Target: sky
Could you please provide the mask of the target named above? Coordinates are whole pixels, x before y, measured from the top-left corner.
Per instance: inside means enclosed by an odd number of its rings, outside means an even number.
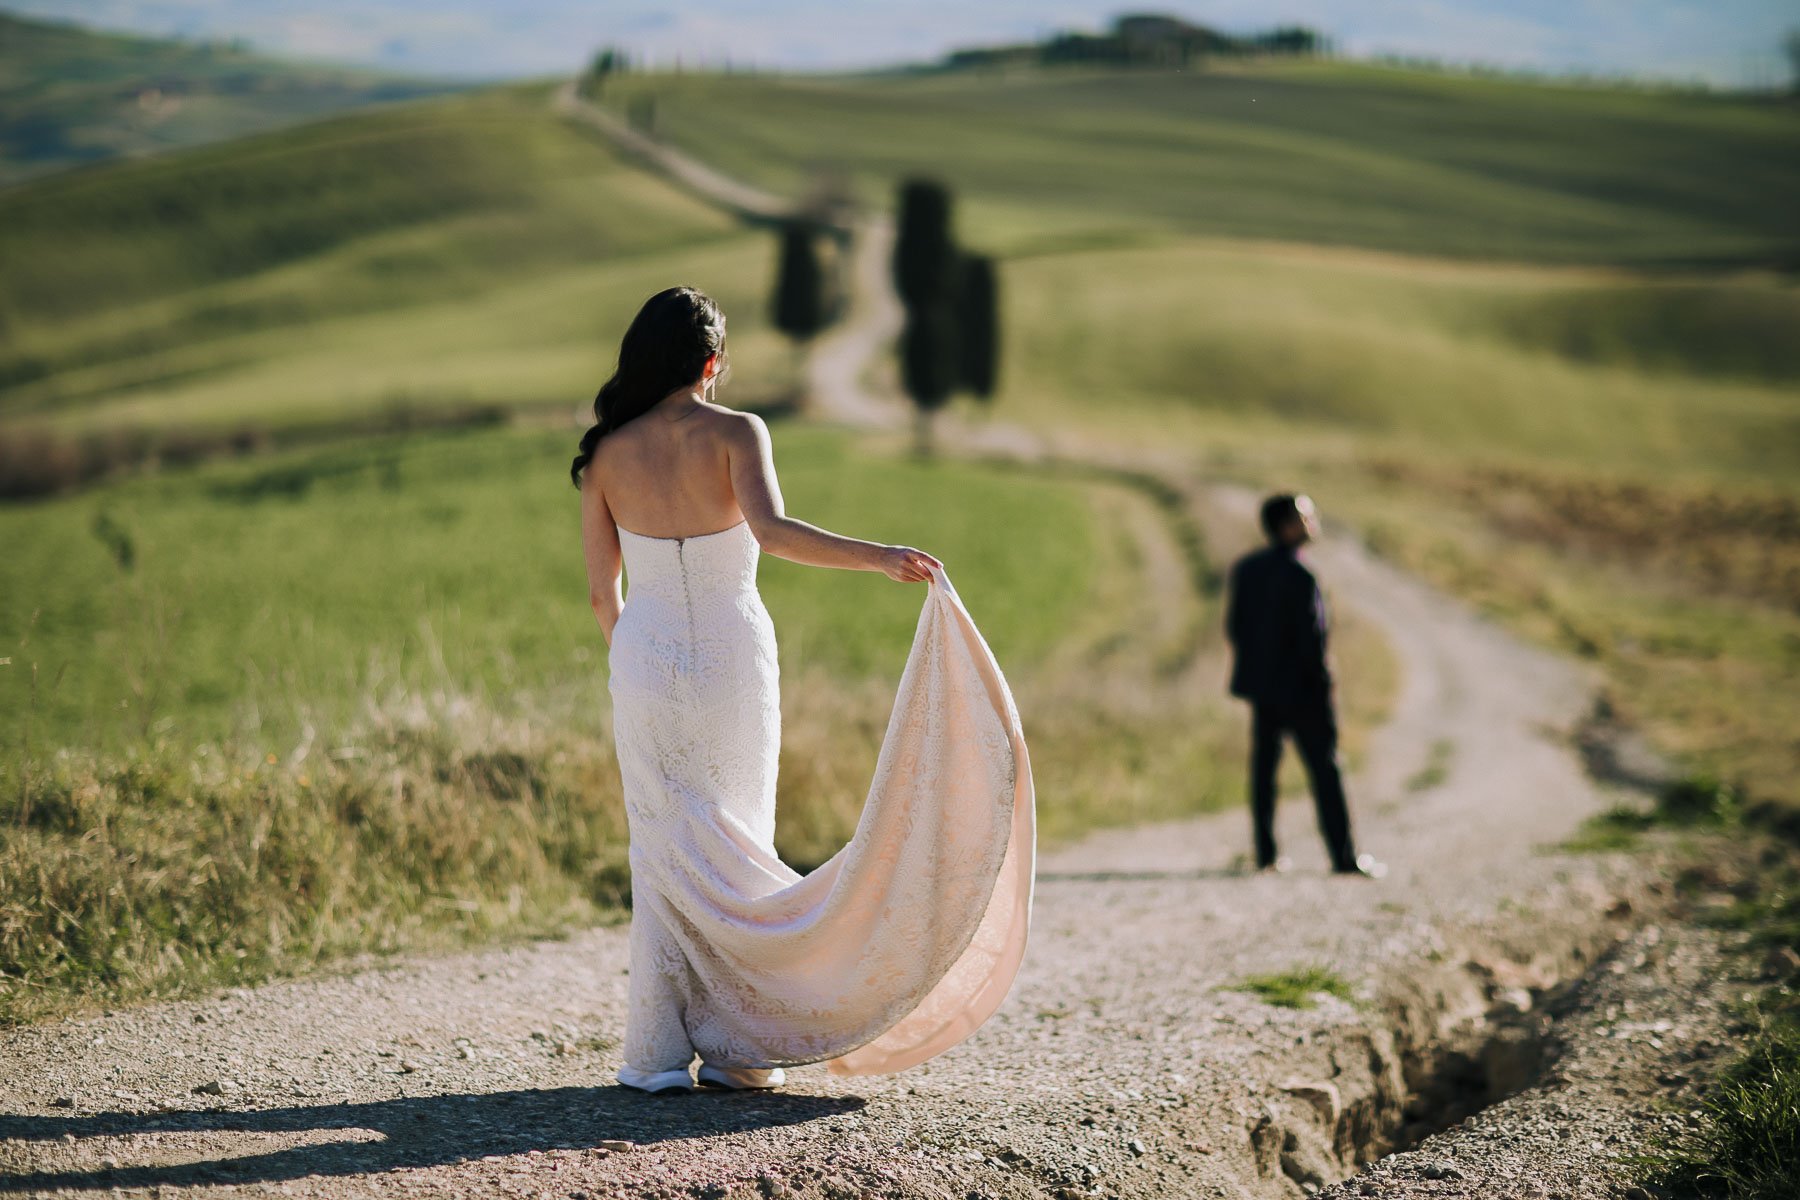
[[[1032,39],[1063,29],[1098,30],[1120,11],[1164,11],[1233,32],[1292,22],[1319,28],[1353,56],[1395,54],[1514,68],[1644,77],[1732,86],[1780,85],[1789,75],[1781,44],[1786,29],[1800,28],[1800,0],[1197,0],[1169,5],[1048,0],[701,0],[663,5],[639,0],[0,0],[0,8],[107,28],[198,38],[244,38],[262,51],[426,73],[485,78],[569,72],[598,44],[620,44],[655,62],[733,63],[796,69],[856,68],[935,59],[951,48]]]

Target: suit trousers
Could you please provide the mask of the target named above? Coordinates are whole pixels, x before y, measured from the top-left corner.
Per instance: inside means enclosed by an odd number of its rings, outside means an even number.
[[[1337,729],[1334,710],[1328,698],[1299,705],[1253,703],[1250,785],[1257,866],[1271,865],[1277,857],[1273,827],[1276,798],[1276,779],[1285,735],[1293,736],[1309,778],[1319,824],[1334,870],[1354,869],[1356,859],[1337,750]]]

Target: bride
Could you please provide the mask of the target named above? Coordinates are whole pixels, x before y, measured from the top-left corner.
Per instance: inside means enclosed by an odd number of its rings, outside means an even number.
[[[570,473],[581,493],[583,535],[592,606],[608,643],[615,740],[629,825],[632,884],[631,962],[622,1084],[650,1092],[692,1088],[695,1057],[701,1086],[779,1087],[784,1065],[823,1061],[842,1074],[893,1072],[929,1059],[966,1037],[1002,1003],[1023,954],[1030,908],[1035,835],[1029,763],[1011,692],[936,558],[918,549],[842,537],[786,515],[764,422],[712,400],[725,363],[725,318],[712,298],[685,286],[651,296],[629,326]],[[803,877],[781,862],[773,846],[780,711],[775,633],[755,587],[760,552],[815,566],[882,572],[899,583],[929,583],[926,601],[855,837],[829,861]]]

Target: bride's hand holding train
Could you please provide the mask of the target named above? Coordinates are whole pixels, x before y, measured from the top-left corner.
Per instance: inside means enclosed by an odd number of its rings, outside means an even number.
[[[932,556],[914,548],[901,545],[881,547],[880,569],[891,579],[902,583],[927,582],[931,579],[933,571],[942,569],[942,564]]]

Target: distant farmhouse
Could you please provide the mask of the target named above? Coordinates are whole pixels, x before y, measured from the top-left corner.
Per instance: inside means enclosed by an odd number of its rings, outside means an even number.
[[[1231,35],[1166,14],[1126,14],[1115,19],[1109,32],[1097,34],[1064,31],[1041,42],[956,50],[944,58],[946,68],[1081,64],[1159,67],[1182,67],[1209,56],[1316,55],[1330,51],[1329,40],[1315,30],[1300,26],[1284,26],[1246,36]]]

